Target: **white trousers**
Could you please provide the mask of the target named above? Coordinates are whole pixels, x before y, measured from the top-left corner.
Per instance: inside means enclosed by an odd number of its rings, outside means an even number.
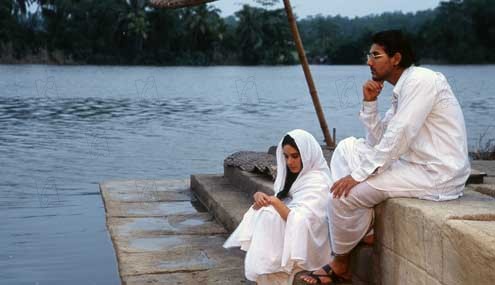
[[[329,228],[331,247],[333,253],[339,255],[348,253],[366,236],[372,225],[374,214],[374,206],[389,198],[399,197],[416,198],[420,198],[426,194],[421,191],[389,191],[379,190],[372,187],[365,181],[352,188],[348,196],[337,199],[332,196],[329,200],[328,207]],[[359,166],[359,155],[355,153],[356,151],[353,141],[349,140],[342,140],[337,146],[333,154],[330,166],[331,175],[334,182],[350,174],[352,170]]]

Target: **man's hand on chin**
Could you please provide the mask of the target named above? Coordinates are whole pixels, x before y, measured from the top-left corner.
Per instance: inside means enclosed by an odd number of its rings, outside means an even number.
[[[369,80],[364,83],[363,88],[363,100],[366,101],[375,101],[379,95],[382,89],[383,89],[384,83],[383,81],[379,81]]]

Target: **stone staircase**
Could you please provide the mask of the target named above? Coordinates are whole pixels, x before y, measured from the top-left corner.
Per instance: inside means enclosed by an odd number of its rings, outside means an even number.
[[[353,273],[353,284],[384,284],[388,285],[403,284],[445,285],[464,284],[493,284],[495,277],[495,198],[479,193],[488,190],[494,186],[479,184],[468,186],[462,199],[446,202],[435,202],[403,198],[391,199],[377,206],[375,231],[377,239],[374,246],[359,245],[352,253],[351,266]],[[257,190],[273,195],[273,182],[263,176],[231,167],[224,167],[224,175],[191,175],[191,189],[193,194],[228,231],[232,232],[240,222],[244,214],[252,204],[252,196]],[[479,173],[474,173],[470,181],[476,183],[483,183]],[[296,280],[293,284],[302,284]]]
[[[238,168],[224,167],[224,175],[191,175],[191,189],[197,198],[208,210],[216,219],[219,223],[223,224],[228,231],[232,232],[241,221],[244,214],[253,203],[252,195],[258,191],[273,195],[273,185],[272,181],[264,176],[241,170]],[[370,246],[361,245],[353,252],[352,267],[358,269],[354,271],[353,284],[369,284],[372,279],[371,261],[373,250]],[[293,284],[300,284],[296,282]]]

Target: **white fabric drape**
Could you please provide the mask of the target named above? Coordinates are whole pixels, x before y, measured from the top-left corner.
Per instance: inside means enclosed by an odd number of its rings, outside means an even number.
[[[357,181],[361,182],[350,191],[349,196],[338,199],[330,198],[328,208],[330,236],[332,250],[337,254],[346,254],[355,247],[364,236],[369,228],[375,205],[391,197],[408,197],[438,201],[456,199],[462,195],[465,183],[470,173],[470,166],[468,158],[466,129],[461,108],[446,79],[441,73],[436,73],[428,69],[417,67],[410,67],[403,72],[393,90],[392,105],[381,120],[378,113],[377,102],[364,102],[360,114],[360,118],[366,130],[366,140],[350,137],[340,141],[332,156],[331,165],[331,174],[334,182],[350,174]]]
[[[330,198],[328,205],[329,231],[330,231],[331,247],[334,253],[339,254],[345,254],[350,252],[363,238],[371,227],[374,214],[374,206],[389,198],[401,197],[427,199],[426,194],[421,191],[384,191],[373,188],[365,181],[355,186],[349,193],[348,197],[334,198]],[[360,162],[358,158],[360,144],[358,139],[351,137],[340,141],[333,154],[330,166],[331,170],[332,179],[336,181],[350,174],[352,169],[357,168]]]
[[[466,131],[462,110],[445,77],[440,73],[424,68],[412,66],[404,71],[393,90],[392,104],[382,120],[379,115],[376,101],[370,102],[363,102],[360,118],[366,130],[366,139],[360,139],[355,141],[357,153],[353,153],[359,161],[359,165],[351,170],[351,174],[354,179],[361,182],[365,180],[374,188],[387,191],[427,191],[432,200],[448,200],[458,198],[462,193],[466,181],[470,173],[470,167],[468,156]]]
[[[331,252],[328,237],[328,227],[326,211],[329,195],[329,188],[331,184],[330,172],[320,146],[313,136],[304,130],[294,130],[288,133],[295,141],[298,147],[303,165],[302,169],[289,191],[289,197],[283,201],[290,210],[287,221],[283,220],[275,209],[271,206],[255,210],[251,208],[246,212],[240,224],[225,243],[223,247],[238,247],[247,252],[245,260],[245,274],[247,279],[255,281],[262,275],[285,272],[287,277],[291,276],[295,269],[314,270],[327,263]],[[277,175],[274,185],[274,192],[277,193],[283,189],[286,176],[286,164],[280,140],[276,151],[277,163]]]

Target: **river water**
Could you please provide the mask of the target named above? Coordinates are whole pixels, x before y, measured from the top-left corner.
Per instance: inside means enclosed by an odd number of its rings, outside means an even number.
[[[0,65],[0,217],[0,284],[119,284],[116,260],[105,224],[104,210],[97,183],[105,180],[141,178],[151,179],[184,178],[193,173],[221,173],[225,156],[240,150],[264,151],[276,143],[287,130],[301,127],[314,134],[319,141],[323,140],[301,68],[297,66],[267,67],[139,67],[12,65]],[[495,65],[478,66],[429,66],[446,75],[463,108],[471,149],[477,147],[481,135],[484,141],[495,137]],[[368,67],[364,66],[311,66],[328,125],[337,129],[337,139],[364,134],[357,117],[361,100],[361,85],[369,76]],[[387,85],[379,99],[380,110],[385,111],[389,106],[391,86]]]

